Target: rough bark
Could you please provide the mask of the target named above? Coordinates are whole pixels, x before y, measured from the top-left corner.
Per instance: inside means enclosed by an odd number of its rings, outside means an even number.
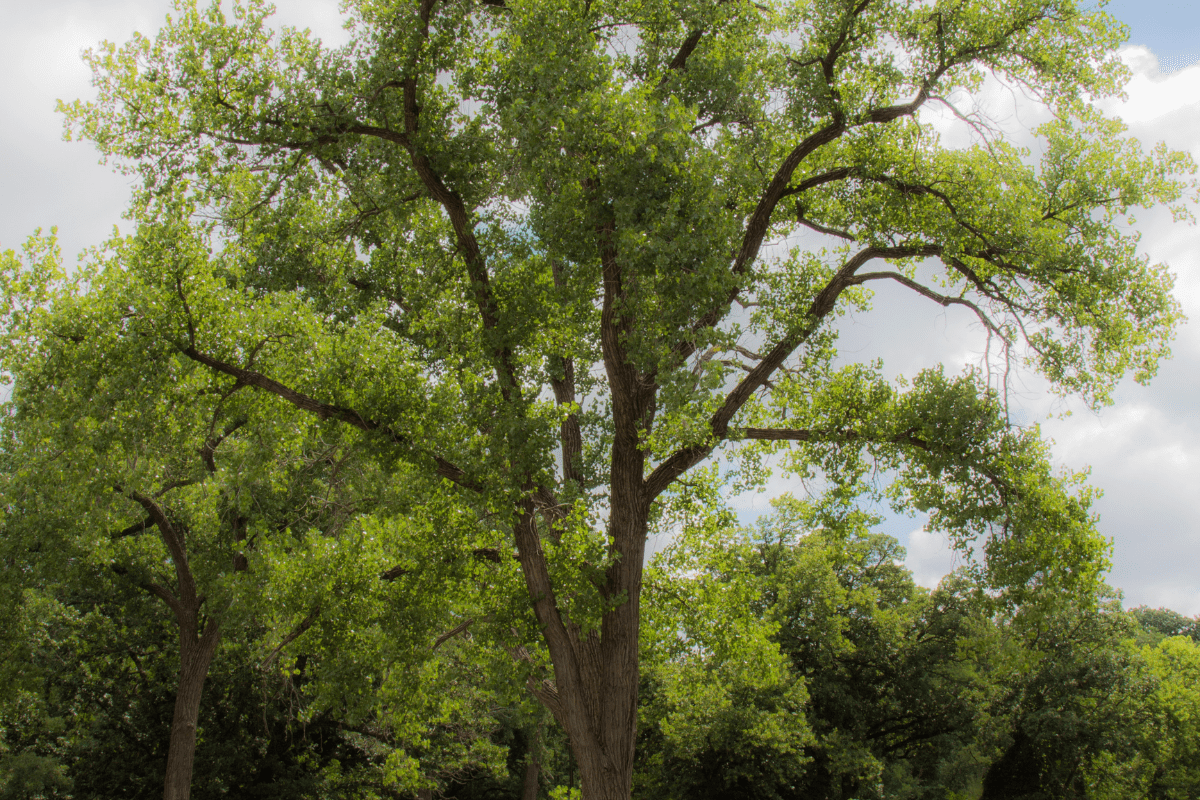
[[[537,800],[539,791],[540,767],[540,762],[537,754],[535,750],[531,750],[525,769],[521,796],[522,800]]]
[[[198,716],[204,682],[220,638],[220,626],[214,618],[202,620],[202,609],[205,599],[197,590],[197,585],[189,564],[185,527],[176,524],[154,497],[132,491],[126,496],[143,507],[156,527],[171,556],[177,583],[175,591],[160,583],[149,583],[143,587],[164,601],[173,613],[180,634],[180,667],[176,701],[171,728],[163,800],[189,800],[196,744]]]
[[[197,736],[197,725],[203,687],[211,661],[220,638],[219,625],[211,619],[207,622],[202,635],[197,636],[196,615],[192,615],[191,625],[180,625],[180,672],[170,737],[163,800],[189,800]]]

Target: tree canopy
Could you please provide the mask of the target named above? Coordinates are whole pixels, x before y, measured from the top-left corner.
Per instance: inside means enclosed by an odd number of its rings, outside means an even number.
[[[429,510],[424,541],[515,556],[529,607],[491,614],[491,634],[528,666],[528,688],[553,714],[569,738],[587,799],[630,796],[637,726],[639,637],[646,535],[673,526],[732,476],[751,487],[765,478],[765,456],[782,452],[781,468],[829,486],[819,506],[831,528],[865,498],[924,513],[962,549],[978,548],[978,580],[1012,602],[1094,589],[1105,554],[1081,476],[1053,471],[1037,430],[1010,424],[1002,390],[981,371],[929,370],[902,384],[837,349],[836,319],[869,304],[876,281],[896,282],[940,307],[965,306],[1008,363],[1021,359],[1055,388],[1101,406],[1120,377],[1150,378],[1180,319],[1167,266],[1149,263],[1122,222],[1136,209],[1169,203],[1182,218],[1192,161],[1159,145],[1148,152],[1089,102],[1119,92],[1127,73],[1114,54],[1123,32],[1111,18],[1076,0],[908,3],[864,0],[783,3],[533,0],[349,1],[350,43],[329,49],[302,30],[271,31],[268,6],[255,0],[223,8],[183,2],[161,33],[89,52],[98,99],[65,105],[69,134],[88,139],[136,179],[132,236],[112,240],[69,278],[38,251],[6,259],[4,368],[14,381],[9,417],[19,426],[57,417],[82,454],[69,468],[83,470],[97,441],[113,441],[117,453],[171,432],[212,398],[228,398],[287,442],[334,429],[363,460],[363,487],[374,481]],[[1053,118],[1035,130],[1037,150],[1019,148],[969,112],[970,94],[992,79],[1039,97]],[[949,147],[922,115],[933,105],[948,107],[978,134],[969,147]],[[816,247],[799,247],[798,231],[820,235]],[[733,473],[715,466],[716,455],[734,458]],[[111,396],[118,415],[88,398]],[[370,531],[371,507],[354,524]]]

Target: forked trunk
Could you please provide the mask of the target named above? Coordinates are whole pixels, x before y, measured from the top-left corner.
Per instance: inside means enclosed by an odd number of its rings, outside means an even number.
[[[196,744],[198,716],[205,679],[220,636],[217,622],[209,620],[202,635],[197,638],[195,625],[180,625],[180,668],[177,694],[170,736],[163,800],[189,800]]]
[[[610,526],[619,556],[608,571],[604,595],[618,603],[602,617],[600,630],[583,634],[578,626],[559,612],[552,588],[539,564],[541,554],[535,535],[531,513],[517,532],[526,580],[539,617],[548,623],[544,632],[554,667],[554,685],[531,683],[530,689],[549,708],[566,733],[579,770],[583,800],[630,800],[637,720],[640,589],[648,504],[635,502],[614,511]]]

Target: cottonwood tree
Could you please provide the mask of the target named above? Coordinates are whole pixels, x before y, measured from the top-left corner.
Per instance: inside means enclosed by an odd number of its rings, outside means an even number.
[[[381,473],[341,430],[297,411],[285,415],[241,384],[220,385],[203,372],[182,373],[172,367],[170,353],[126,326],[139,313],[126,305],[141,282],[136,272],[98,265],[68,277],[61,266],[54,238],[33,237],[22,253],[0,252],[0,278],[7,301],[1,359],[12,391],[0,421],[0,491],[5,509],[0,550],[7,585],[31,585],[67,597],[105,594],[88,588],[110,580],[147,593],[165,606],[178,639],[173,718],[165,737],[164,798],[189,797],[204,684],[222,639],[232,639],[260,657],[244,667],[276,670],[284,649],[319,622],[322,646],[331,638],[354,650],[345,630],[370,625],[369,613],[411,587],[398,586],[395,559],[414,557],[392,515],[420,516],[404,500],[407,485],[392,471]],[[394,650],[390,661],[380,653],[369,669],[395,667],[395,649],[429,657],[429,640],[451,624],[445,596],[430,603],[408,602],[404,630],[385,632]],[[438,582],[452,565],[444,556],[411,581]],[[353,521],[369,511],[376,525],[368,534]],[[140,247],[164,247],[143,239]]]
[[[1148,154],[1088,101],[1118,93],[1127,74],[1113,54],[1122,32],[1112,19],[1075,0],[898,3],[885,0],[819,0],[791,3],[534,0],[350,0],[351,42],[329,49],[303,31],[271,32],[261,2],[200,9],[185,3],[159,34],[90,53],[98,100],[66,106],[70,135],[89,139],[138,179],[131,215],[139,231],[110,268],[145,276],[132,296],[95,298],[122,310],[79,336],[144,337],[153,363],[247,387],[323,420],[341,422],[509,535],[552,669],[528,684],[568,732],[587,799],[629,797],[636,724],[639,613],[646,535],[712,456],[786,448],[795,471],[855,484],[871,469],[898,476],[887,490],[896,506],[924,510],[961,545],[979,537],[995,583],[1017,588],[1089,580],[1102,547],[1087,512],[1087,492],[1051,472],[1036,431],[1011,428],[995,391],[979,376],[925,373],[908,388],[887,383],[873,364],[837,365],[836,319],[868,303],[870,286],[895,283],[941,307],[964,307],[1008,358],[1024,358],[1057,389],[1103,405],[1120,376],[1150,377],[1179,319],[1167,269],[1138,255],[1135,236],[1118,225],[1132,209],[1180,200],[1191,161],[1158,147]],[[1017,148],[970,113],[970,93],[993,79],[1041,99],[1053,120],[1037,129],[1037,153]],[[946,146],[922,115],[931,107],[948,108],[979,136],[969,147]],[[779,244],[804,229],[825,237],[809,250]],[[175,249],[136,245],[176,238]]]

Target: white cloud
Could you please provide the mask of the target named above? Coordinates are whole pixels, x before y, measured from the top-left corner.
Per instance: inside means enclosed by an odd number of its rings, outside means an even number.
[[[944,576],[964,563],[963,557],[952,548],[946,535],[940,532],[930,532],[921,527],[909,533],[906,551],[905,566],[912,572],[914,581],[919,585],[929,588],[934,588]]]
[[[1163,73],[1158,57],[1145,46],[1132,46],[1121,50],[1122,59],[1135,74],[1126,87],[1127,100],[1107,99],[1096,104],[1108,113],[1119,115],[1130,125],[1156,120],[1173,111],[1200,103],[1200,64],[1194,64],[1186,68],[1168,73]]]
[[[1013,400],[1029,421],[1043,420],[1043,433],[1054,440],[1053,453],[1058,464],[1076,471],[1091,467],[1091,484],[1105,493],[1096,503],[1100,531],[1113,541],[1113,567],[1109,581],[1125,591],[1127,604],[1167,605],[1189,615],[1200,613],[1200,516],[1195,511],[1200,482],[1200,325],[1183,325],[1173,345],[1174,357],[1163,364],[1149,388],[1126,381],[1118,388],[1115,405],[1094,415],[1077,401],[1049,396],[1040,377],[1027,373],[1015,375]],[[843,323],[841,344],[856,361],[881,357],[889,374],[907,374],[941,363],[953,370],[967,363],[979,363],[986,339],[976,320],[963,309],[943,310],[897,286],[878,286],[874,310]],[[1148,147],[1161,140],[1200,161],[1200,65],[1164,76],[1146,48],[1130,47],[1121,53],[1134,72],[1126,101],[1105,100],[1101,108],[1126,120],[1132,134]],[[1175,294],[1188,318],[1200,321],[1200,228],[1174,222],[1163,209],[1141,213],[1135,228],[1142,234],[1141,248],[1152,260],[1169,264],[1177,279]],[[1028,129],[1046,118],[1033,100],[990,80],[981,96],[959,106],[964,111],[977,110],[1006,135],[1029,144]],[[909,536],[907,563],[921,584],[931,586],[956,565],[943,536],[919,530]],[[952,147],[971,143],[970,130],[952,115],[935,109],[927,117]],[[1065,419],[1056,416],[1067,409],[1074,413]],[[888,532],[900,533],[893,519]]]

